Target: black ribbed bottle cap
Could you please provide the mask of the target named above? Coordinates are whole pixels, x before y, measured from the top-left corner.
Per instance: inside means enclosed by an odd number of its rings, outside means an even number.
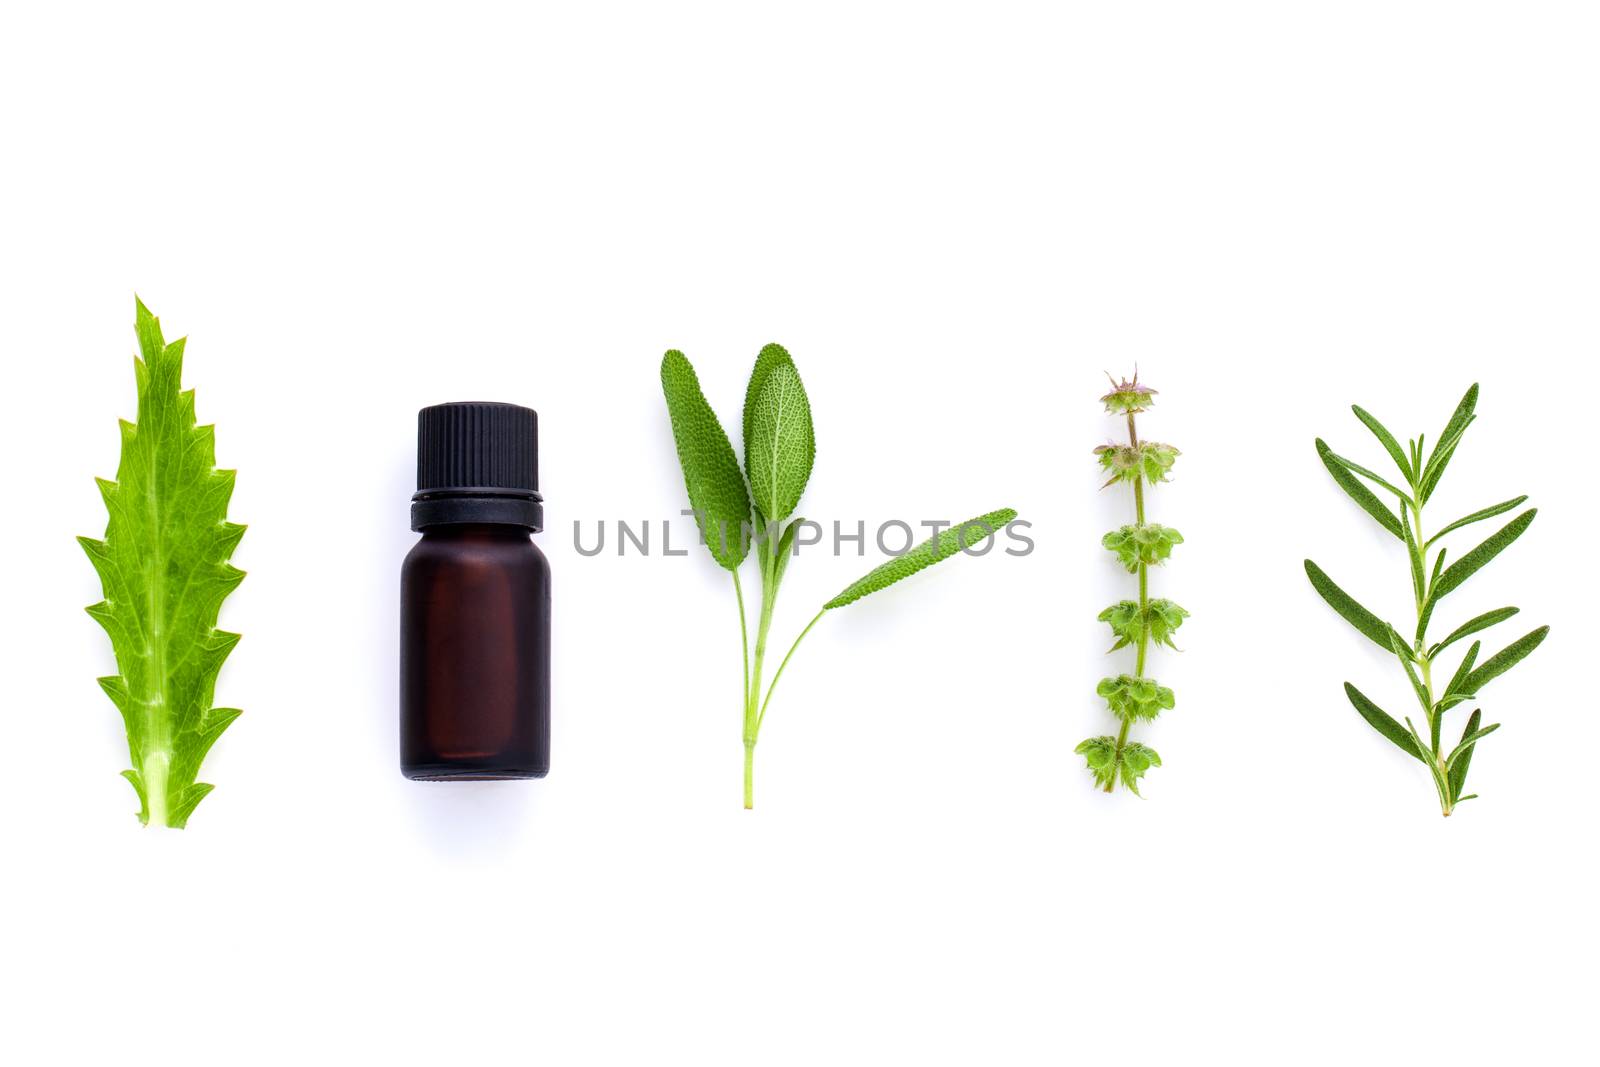
[[[413,531],[434,525],[480,523],[521,526],[536,532],[542,529],[542,498],[538,490],[538,446],[537,413],[531,409],[506,403],[462,402],[431,406],[418,411],[417,491],[413,497],[411,523]]]

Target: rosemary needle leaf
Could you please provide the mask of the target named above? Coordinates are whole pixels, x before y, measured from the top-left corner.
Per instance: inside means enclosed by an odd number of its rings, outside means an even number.
[[[1412,466],[1405,453],[1390,431],[1386,428],[1373,416],[1358,405],[1352,405],[1352,410],[1357,417],[1374,434],[1393,460],[1407,482],[1411,483],[1416,480]]]
[[[1505,607],[1481,614],[1464,623],[1442,640],[1429,649],[1428,655],[1431,660],[1441,651],[1460,639],[1493,626],[1517,614],[1520,610],[1515,607]]]
[[[1445,762],[1447,768],[1452,769],[1458,759],[1468,754],[1480,739],[1500,728],[1501,724],[1497,723],[1480,729],[1474,727],[1469,719],[1469,727],[1456,747],[1450,752]],[[1474,714],[1481,715],[1481,710]]]
[[[1475,522],[1494,517],[1514,509],[1528,499],[1525,494],[1473,513],[1451,523],[1436,532],[1428,540],[1426,548],[1445,535],[1455,530]]]
[[[1391,639],[1393,628],[1348,595],[1312,561],[1307,559],[1304,563],[1306,573],[1313,586],[1323,599],[1353,626],[1386,651],[1394,651],[1394,645]]]
[[[1448,778],[1451,796],[1458,804],[1463,798],[1461,794],[1475,746],[1466,748],[1458,757],[1451,760]],[[1481,709],[1475,709],[1469,718],[1462,735],[1463,741],[1477,732],[1482,718]]]
[[[1470,691],[1466,691],[1463,697],[1463,684],[1472,671],[1481,648],[1481,641],[1474,641],[1446,687],[1440,706],[1441,711],[1471,697]]]
[[[1338,462],[1325,442],[1320,438],[1315,441],[1319,457],[1337,484],[1365,511],[1381,525],[1398,538],[1402,537],[1402,529],[1399,519],[1372,491]]]
[[[1433,599],[1440,599],[1457,588],[1476,572],[1522,535],[1538,514],[1535,507],[1523,513],[1455,562],[1443,571],[1434,586]]]
[[[1485,685],[1513,667],[1538,647],[1548,635],[1549,626],[1542,626],[1525,635],[1485,661],[1470,673],[1462,684],[1462,690],[1477,695]]]
[[[1367,478],[1373,482],[1390,491],[1403,500],[1407,498],[1404,492],[1374,472],[1336,453],[1329,451],[1327,457],[1354,473]]]
[[[1351,684],[1346,681],[1344,688],[1348,698],[1354,707],[1371,726],[1403,751],[1422,761],[1427,762],[1411,733],[1397,721],[1380,708]]]
[[[1475,417],[1474,412],[1480,388],[1475,382],[1466,392],[1451,417],[1424,468],[1420,480],[1419,502],[1425,504],[1434,491],[1466,428]]]

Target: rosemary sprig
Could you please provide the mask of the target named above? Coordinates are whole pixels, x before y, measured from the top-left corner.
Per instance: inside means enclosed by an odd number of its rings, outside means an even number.
[[[1354,600],[1309,558],[1303,565],[1314,589],[1352,626],[1398,659],[1418,703],[1426,734],[1407,716],[1403,725],[1347,681],[1344,687],[1349,701],[1374,729],[1428,768],[1445,817],[1461,803],[1476,796],[1462,791],[1476,743],[1501,725],[1481,726],[1481,709],[1472,711],[1458,742],[1447,749],[1442,740],[1443,715],[1458,704],[1475,702],[1482,688],[1530,654],[1548,636],[1548,625],[1531,631],[1479,664],[1480,641],[1474,641],[1441,691],[1434,676],[1441,654],[1453,644],[1517,615],[1519,608],[1507,607],[1478,614],[1432,645],[1427,642],[1428,628],[1438,603],[1522,535],[1532,523],[1538,509],[1524,511],[1476,547],[1446,566],[1447,550],[1441,547],[1430,562],[1429,550],[1448,533],[1515,509],[1528,499],[1523,495],[1479,510],[1447,524],[1425,539],[1425,507],[1475,415],[1479,387],[1475,383],[1465,394],[1430,453],[1425,453],[1423,436],[1409,441],[1405,447],[1373,416],[1357,405],[1351,410],[1374,435],[1397,467],[1403,488],[1331,450],[1322,439],[1316,439],[1317,454],[1334,479],[1373,519],[1405,544],[1415,616],[1412,640]],[[1393,511],[1362,479],[1377,485],[1396,499]]]

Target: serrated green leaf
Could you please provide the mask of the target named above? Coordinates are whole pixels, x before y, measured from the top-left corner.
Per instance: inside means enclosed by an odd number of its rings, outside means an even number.
[[[1405,452],[1390,432],[1373,416],[1358,405],[1352,405],[1352,410],[1357,417],[1377,438],[1388,453],[1407,482],[1412,482],[1414,478],[1413,470]]]
[[[1423,749],[1416,744],[1411,734],[1397,721],[1380,708],[1350,683],[1346,682],[1344,686],[1347,697],[1358,712],[1372,727],[1402,750],[1424,762]]]
[[[954,526],[921,543],[905,554],[878,566],[823,605],[825,611],[846,606],[866,596],[881,590],[952,556],[966,548],[973,548],[985,538],[1005,528],[1017,515],[1015,510],[1007,508],[998,510]]]
[[[1460,639],[1493,626],[1517,614],[1520,609],[1513,607],[1506,607],[1483,613],[1462,624],[1441,641],[1432,646],[1427,652],[1430,660],[1450,645]]]
[[[1308,559],[1303,562],[1306,573],[1313,586],[1326,602],[1353,626],[1385,651],[1394,651],[1391,637],[1394,628],[1362,606],[1346,593],[1324,572],[1312,561]]]
[[[1337,484],[1365,511],[1381,525],[1399,539],[1402,535],[1401,525],[1398,518],[1373,492],[1335,459],[1334,455],[1324,441],[1318,437],[1315,443],[1319,457]]]
[[[1540,645],[1548,635],[1549,626],[1542,626],[1525,635],[1486,660],[1469,674],[1461,686],[1462,691],[1477,695],[1491,681],[1512,668]]]
[[[815,460],[815,438],[809,401],[796,367],[787,351],[777,344],[768,344],[759,354],[747,388],[744,415],[745,468],[755,509],[767,520],[782,521],[792,514],[808,482]]]
[[[701,389],[694,368],[681,351],[671,350],[664,355],[661,366],[661,380],[690,503],[706,545],[719,565],[733,572],[748,555],[751,508],[748,492],[731,443]]]
[[[123,716],[133,768],[123,773],[140,797],[140,821],[181,828],[211,786],[195,781],[206,753],[240,711],[211,707],[218,673],[239,637],[216,628],[222,602],[245,576],[228,562],[246,528],[225,519],[235,473],[215,468],[213,427],[196,425],[193,391],[181,390],[183,340],[165,343],[158,320],[136,299],[138,416],[135,423],[121,422],[122,450],[115,482],[97,481],[110,518],[103,539],[79,538],[100,579],[105,600],[87,609],[111,639],[120,674],[99,682]]]
[[[1427,545],[1430,546],[1441,537],[1455,530],[1470,524],[1500,515],[1517,507],[1528,499],[1525,494],[1480,510],[1455,521],[1445,526],[1428,539]]]
[[[1529,526],[1537,514],[1537,509],[1530,509],[1519,516],[1444,570],[1435,584],[1431,598],[1436,601],[1450,593],[1517,539]]]

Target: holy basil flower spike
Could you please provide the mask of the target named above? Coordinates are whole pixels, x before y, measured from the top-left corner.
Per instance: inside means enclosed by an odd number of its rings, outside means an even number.
[[[1076,746],[1096,784],[1111,793],[1119,782],[1137,795],[1143,774],[1162,763],[1155,750],[1127,738],[1134,721],[1149,721],[1176,705],[1173,691],[1143,674],[1151,642],[1177,649],[1172,637],[1190,613],[1171,600],[1149,598],[1149,569],[1164,564],[1184,537],[1174,528],[1146,521],[1144,490],[1167,480],[1180,451],[1173,446],[1139,439],[1136,417],[1151,408],[1156,391],[1140,383],[1136,372],[1133,381],[1112,381],[1112,391],[1101,398],[1107,413],[1124,417],[1129,441],[1108,443],[1095,449],[1102,471],[1109,476],[1102,489],[1123,482],[1132,488],[1136,521],[1104,535],[1102,544],[1128,573],[1138,575],[1138,600],[1123,600],[1101,611],[1099,620],[1108,624],[1114,640],[1110,652],[1132,646],[1137,650],[1134,673],[1103,678],[1096,692],[1120,724],[1118,735],[1091,737]]]

